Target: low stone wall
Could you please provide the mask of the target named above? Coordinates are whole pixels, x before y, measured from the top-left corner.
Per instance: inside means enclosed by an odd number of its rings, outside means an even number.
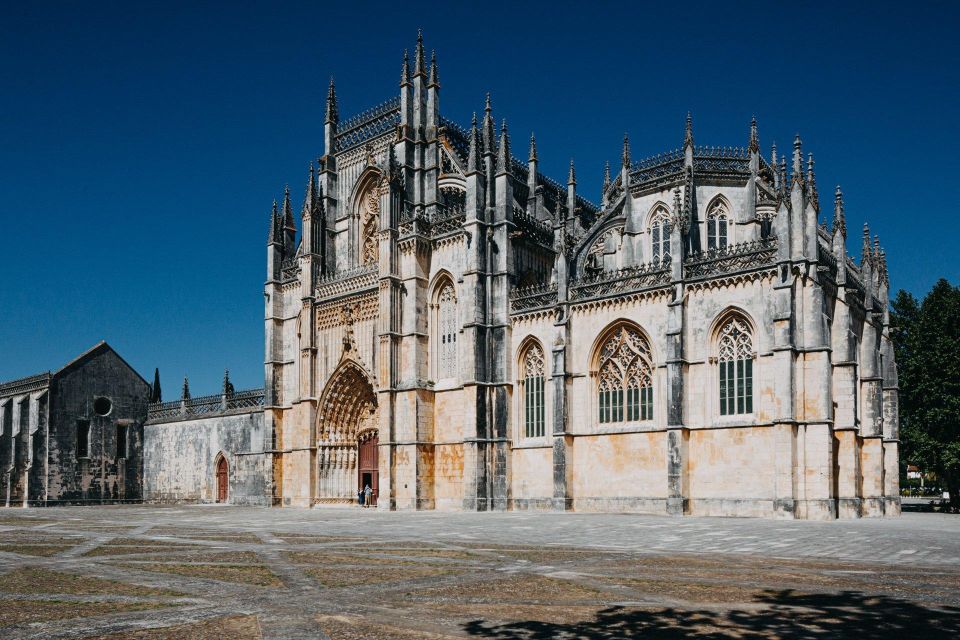
[[[264,415],[262,409],[250,412],[200,417],[185,416],[182,420],[146,424],[144,428],[144,501],[154,503],[212,503],[217,501],[216,463],[221,453],[227,462],[228,472],[228,504],[270,506],[272,490],[269,483],[271,465],[270,454],[264,452]]]

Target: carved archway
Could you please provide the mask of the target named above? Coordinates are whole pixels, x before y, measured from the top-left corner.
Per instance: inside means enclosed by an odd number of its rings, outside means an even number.
[[[317,453],[318,475],[317,502],[355,502],[358,479],[359,445],[378,436],[378,419],[376,395],[371,378],[361,364],[351,359],[345,359],[333,374],[325,387],[318,406],[317,439]]]

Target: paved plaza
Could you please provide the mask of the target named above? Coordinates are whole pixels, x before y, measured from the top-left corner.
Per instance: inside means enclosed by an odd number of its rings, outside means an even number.
[[[118,506],[0,511],[0,638],[302,638],[373,639],[452,638],[545,639],[680,638],[957,637],[960,632],[960,516],[906,512],[901,518],[826,522],[588,514],[385,512],[355,508],[303,510],[197,506]]]

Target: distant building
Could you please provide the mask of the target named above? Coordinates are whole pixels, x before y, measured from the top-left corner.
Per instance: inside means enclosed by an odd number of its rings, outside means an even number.
[[[228,396],[152,406],[147,435],[149,498],[252,501],[302,507],[349,503],[368,484],[380,509],[542,509],[823,519],[900,514],[897,372],[889,330],[889,280],[885,252],[865,227],[859,263],[847,254],[847,226],[841,189],[832,190],[832,226],[823,225],[813,157],[804,155],[799,135],[787,153],[761,154],[757,121],[744,128],[744,148],[697,146],[689,113],[679,148],[636,161],[625,138],[613,173],[607,168],[596,205],[579,193],[572,160],[565,183],[543,175],[532,135],[526,162],[513,154],[506,121],[497,129],[489,95],[480,118],[465,127],[441,115],[439,71],[418,40],[413,61],[402,60],[398,96],[342,122],[332,80],[324,123],[324,154],[310,170],[298,225],[288,189],[271,211],[266,251],[264,389],[237,401]]]
[[[0,384],[0,504],[7,506],[41,506],[59,504],[84,504],[140,501],[142,497],[142,429],[150,396],[150,385],[105,342],[101,342],[56,372],[47,372]]]

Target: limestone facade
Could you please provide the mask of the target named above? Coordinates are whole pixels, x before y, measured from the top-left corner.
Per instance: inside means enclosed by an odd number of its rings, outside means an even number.
[[[412,62],[404,57],[399,96],[342,122],[332,81],[326,105],[324,154],[311,169],[298,225],[288,192],[271,213],[265,290],[264,452],[274,504],[303,507],[355,501],[358,488],[372,483],[379,509],[541,509],[824,519],[899,514],[896,368],[888,330],[888,277],[884,253],[866,231],[859,265],[846,254],[846,217],[838,186],[831,229],[818,223],[820,208],[812,156],[804,159],[798,137],[789,155],[761,155],[756,122],[751,123],[745,148],[698,147],[689,115],[681,149],[634,162],[625,138],[618,173],[607,171],[598,205],[578,194],[573,163],[565,186],[541,174],[532,136],[527,163],[514,157],[506,121],[497,129],[489,96],[481,119],[464,128],[440,115],[437,60],[427,65],[419,39]]]

